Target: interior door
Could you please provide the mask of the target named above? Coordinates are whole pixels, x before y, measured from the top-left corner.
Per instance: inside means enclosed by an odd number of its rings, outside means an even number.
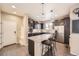
[[[4,46],[16,43],[17,42],[16,37],[16,22],[14,21],[8,20],[10,21],[3,20],[2,23],[3,23],[2,27],[3,33],[3,39],[2,37],[3,44],[2,45]]]

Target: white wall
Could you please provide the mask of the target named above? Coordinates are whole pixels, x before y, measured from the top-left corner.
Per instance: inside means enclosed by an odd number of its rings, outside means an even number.
[[[71,8],[70,11],[70,42],[69,40],[70,46],[70,53],[75,55],[79,55],[79,33],[72,33],[72,20],[79,20],[79,17],[73,13],[73,11],[75,8],[79,8],[79,4],[77,4]]]
[[[21,31],[21,37],[20,41],[19,41],[21,45],[28,46],[28,17],[26,16],[24,16],[22,20]]]
[[[17,36],[17,40],[18,44],[20,39],[21,39],[21,27],[23,18],[21,16],[19,20],[16,20],[17,24],[17,34],[16,32]]]

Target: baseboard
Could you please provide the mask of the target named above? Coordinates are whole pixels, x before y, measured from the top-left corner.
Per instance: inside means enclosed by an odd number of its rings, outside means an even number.
[[[15,43],[8,45],[2,47],[5,47],[17,44],[18,43]]]

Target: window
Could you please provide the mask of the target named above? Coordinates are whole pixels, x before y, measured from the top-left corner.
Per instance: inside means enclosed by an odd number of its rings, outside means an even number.
[[[45,23],[44,26],[45,29],[52,29],[53,24],[51,23]]]

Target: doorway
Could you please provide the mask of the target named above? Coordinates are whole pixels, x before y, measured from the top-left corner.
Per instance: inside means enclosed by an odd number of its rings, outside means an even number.
[[[2,14],[2,34],[3,32],[2,37],[2,46],[4,46],[12,44],[17,43],[16,34],[16,18],[15,20],[14,16],[3,13]]]

